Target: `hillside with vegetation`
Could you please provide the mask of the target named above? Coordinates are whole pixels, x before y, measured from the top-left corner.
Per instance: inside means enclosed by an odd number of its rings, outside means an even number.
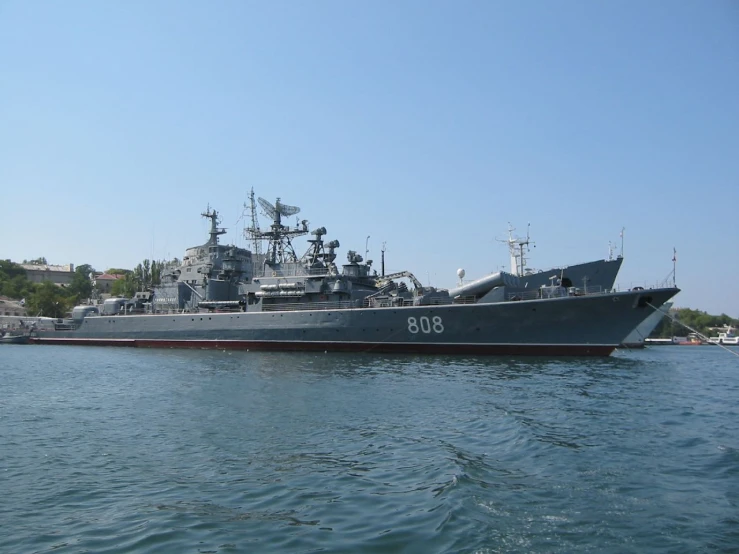
[[[703,311],[686,308],[680,308],[669,312],[672,318],[665,316],[651,335],[652,338],[668,338],[676,336],[685,336],[690,333],[692,328],[705,336],[716,335],[710,328],[717,328],[726,326],[739,327],[739,321],[725,314],[717,315],[710,315]]]
[[[0,260],[0,295],[23,302],[29,316],[63,317],[76,305],[89,299],[93,293],[93,284],[90,276],[96,272],[90,264],[83,264],[75,268],[71,283],[63,287],[50,282],[34,283],[29,280],[24,267],[9,260]],[[112,291],[113,295],[130,296],[139,291],[160,283],[161,272],[166,263],[161,261],[145,260],[133,270],[125,270],[109,269],[107,273],[124,275],[124,278],[115,282]],[[46,263],[45,257],[23,263]]]
[[[92,289],[89,273],[94,270],[89,264],[83,264],[76,268],[71,283],[64,287],[58,286],[51,282],[33,283],[28,278],[25,269],[20,265],[7,260],[0,260],[0,295],[16,300],[23,301],[28,314],[33,316],[62,317],[77,303],[91,295]],[[24,263],[45,263],[45,257]]]

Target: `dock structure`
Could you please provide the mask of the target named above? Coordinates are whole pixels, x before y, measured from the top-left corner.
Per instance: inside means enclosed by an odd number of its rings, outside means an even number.
[[[644,338],[645,345],[671,345],[676,344],[674,338]]]

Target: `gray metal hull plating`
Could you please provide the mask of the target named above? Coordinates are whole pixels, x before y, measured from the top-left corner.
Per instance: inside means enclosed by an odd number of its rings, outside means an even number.
[[[629,348],[643,348],[645,345],[645,340],[659,324],[669,311],[673,304],[672,302],[667,302],[657,311],[652,311],[623,341],[622,346]]]
[[[674,288],[608,294],[484,304],[455,304],[451,305],[323,310],[145,315],[87,317],[76,330],[38,329],[31,341],[36,343],[239,349],[402,352],[469,354],[608,355],[651,311],[646,302],[658,307],[679,291]]]

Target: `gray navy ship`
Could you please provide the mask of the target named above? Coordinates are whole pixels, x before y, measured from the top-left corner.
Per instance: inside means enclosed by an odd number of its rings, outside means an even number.
[[[584,291],[597,292],[612,290],[623,262],[623,253],[614,258],[613,249],[609,244],[609,258],[543,270],[537,270],[529,267],[527,254],[530,250],[530,246],[534,244],[530,239],[528,228],[525,238],[513,236],[514,229],[509,223],[508,238],[499,240],[507,245],[510,257],[510,273],[519,277],[519,285],[522,290],[537,290],[543,286],[559,285],[567,288],[575,287]]]
[[[337,263],[339,240],[326,241],[327,231],[323,226],[309,231],[307,221],[295,227],[283,224],[283,219],[300,213],[299,207],[258,199],[271,224],[265,231],[258,227],[252,201],[253,225],[247,231],[254,244],[253,251],[219,244],[218,237],[226,231],[218,227],[217,212],[209,210],[202,214],[211,220],[210,238],[204,245],[190,248],[180,266],[168,268],[162,284],[128,298],[107,299],[101,306],[76,306],[70,318],[40,325],[32,332],[31,343],[58,344],[263,350],[430,353],[439,354],[608,356],[644,318],[680,291],[674,287],[619,292],[555,280],[543,285],[522,285],[522,276],[502,271],[451,290],[425,286],[408,270],[385,275],[383,260],[380,274],[355,251],[349,249],[342,264]],[[307,251],[299,257],[293,246],[293,238],[310,233]]]

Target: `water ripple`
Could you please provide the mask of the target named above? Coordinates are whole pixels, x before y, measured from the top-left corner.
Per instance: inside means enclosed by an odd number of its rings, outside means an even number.
[[[437,552],[732,552],[739,543],[739,373],[734,361],[713,349],[656,348],[639,352],[625,351],[606,359],[487,358],[123,350],[67,347],[4,347],[0,407],[0,473],[5,501],[0,506],[0,551],[32,553]]]

